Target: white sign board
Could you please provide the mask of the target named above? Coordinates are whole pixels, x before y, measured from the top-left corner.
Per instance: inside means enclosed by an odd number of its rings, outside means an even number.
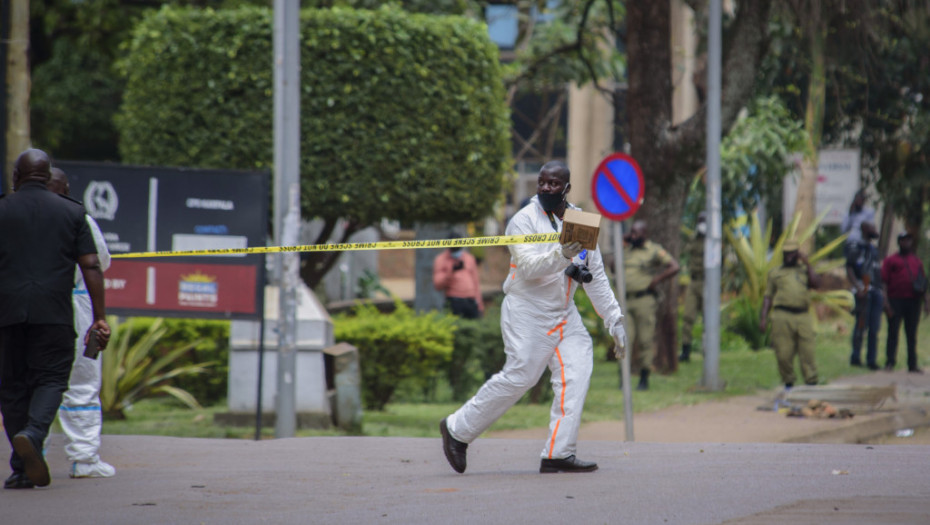
[[[849,150],[820,150],[819,155],[819,165],[815,197],[815,212],[818,216],[825,210],[830,209],[820,224],[829,225],[839,225],[848,212],[849,207],[860,186],[860,150],[851,149]],[[797,194],[800,173],[796,170],[785,176],[783,194],[783,205],[785,224],[793,217]],[[799,166],[801,156],[796,156],[793,160],[794,166]]]

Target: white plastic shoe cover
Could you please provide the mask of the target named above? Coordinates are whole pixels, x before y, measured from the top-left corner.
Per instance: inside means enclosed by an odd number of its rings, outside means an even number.
[[[112,465],[102,461],[98,461],[95,463],[83,463],[73,462],[70,475],[71,478],[106,478],[114,476],[116,471]]]

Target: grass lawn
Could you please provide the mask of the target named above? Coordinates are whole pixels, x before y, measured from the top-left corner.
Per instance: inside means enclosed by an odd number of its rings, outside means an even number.
[[[633,402],[635,413],[649,412],[675,405],[688,405],[776,388],[780,383],[772,350],[729,349],[721,352],[719,376],[726,383],[723,392],[703,393],[698,387],[703,371],[702,355],[693,355],[690,363],[681,364],[678,372],[671,375],[652,375],[648,392],[635,392]],[[187,437],[233,438],[253,439],[254,427],[224,427],[213,424],[213,414],[226,411],[225,404],[197,410],[186,409],[169,400],[151,399],[138,402],[127,414],[127,419],[121,421],[107,420],[103,428],[106,434],[142,434]],[[437,437],[437,422],[460,406],[458,402],[411,402],[389,403],[383,412],[365,411],[363,420],[364,436]],[[595,348],[595,365],[583,417],[585,422],[622,419],[623,407],[617,363],[606,361],[604,348]],[[820,381],[823,385],[836,378],[873,372],[849,366],[850,327],[843,319],[819,322],[817,341],[817,362]],[[530,404],[524,399],[508,411],[492,428],[496,430],[548,427],[549,397],[538,404]],[[920,364],[923,368],[930,368],[930,320],[922,319],[918,336]],[[298,430],[297,436],[322,436],[345,435],[337,430]],[[887,328],[883,326],[879,341],[879,363],[884,364],[884,345]],[[906,353],[902,333],[898,353],[899,368],[904,361]],[[273,437],[274,428],[263,428],[262,437]],[[438,392],[434,398],[449,400],[448,393]]]

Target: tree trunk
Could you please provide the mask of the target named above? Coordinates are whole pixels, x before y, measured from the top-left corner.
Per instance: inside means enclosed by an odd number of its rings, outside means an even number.
[[[681,251],[681,237],[680,233],[681,211],[684,207],[688,177],[679,175],[664,191],[654,193],[648,204],[644,204],[636,218],[648,221],[650,239],[659,244],[677,259]],[[654,367],[661,373],[671,373],[677,371],[677,342],[679,291],[677,275],[659,285],[660,299],[656,315],[655,354]]]
[[[648,220],[651,239],[660,244],[677,259],[680,252],[680,233],[681,211],[684,207],[687,184],[704,163],[706,106],[702,107],[694,116],[678,126],[672,126],[672,107],[670,5],[669,1],[629,0],[626,5],[628,34],[627,49],[629,84],[627,107],[628,132],[633,156],[643,169],[645,182],[645,200],[636,217]],[[767,27],[770,2],[741,2],[735,19],[728,29],[728,45],[723,58],[723,94],[721,102],[721,128],[726,131],[752,95],[757,69],[767,46]],[[662,298],[657,311],[656,366],[663,373],[677,370],[677,303],[678,299],[677,278],[662,286]]]
[[[826,79],[825,78],[825,31],[816,26],[809,30],[810,50],[812,66],[808,87],[805,115],[805,129],[808,150],[805,154],[801,163],[801,178],[799,182],[795,211],[802,214],[798,226],[798,231],[806,230],[814,221],[816,216],[815,200],[817,180],[819,169],[819,150],[821,143],[824,113]],[[814,247],[814,236],[810,236],[801,247],[802,252],[810,254]]]
[[[5,138],[6,144],[6,162],[2,168],[4,176],[4,187],[12,190],[12,166],[19,154],[30,146],[30,128],[29,111],[30,77],[28,56],[29,46],[29,0],[10,0],[9,7],[10,19],[2,23],[9,24],[9,40],[7,44],[6,71],[6,98],[5,102],[6,120]]]

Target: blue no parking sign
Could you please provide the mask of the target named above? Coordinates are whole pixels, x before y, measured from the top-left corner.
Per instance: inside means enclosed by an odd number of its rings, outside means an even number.
[[[637,162],[631,156],[621,153],[614,153],[605,158],[598,166],[592,179],[592,198],[596,206],[602,215],[614,221],[621,221],[633,215],[643,202],[645,188],[642,172]]]

